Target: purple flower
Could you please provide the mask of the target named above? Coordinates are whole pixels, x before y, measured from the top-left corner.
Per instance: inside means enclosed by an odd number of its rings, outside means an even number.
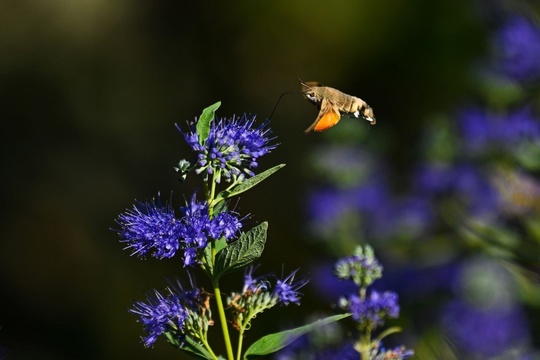
[[[322,263],[320,264],[315,264],[311,269],[312,278],[317,279],[317,281],[312,282],[312,286],[316,289],[318,296],[320,296],[325,303],[335,303],[342,294],[347,294],[357,290],[356,285],[352,282],[339,280],[334,274],[334,264],[328,263]]]
[[[206,202],[197,202],[195,193],[190,201],[181,210],[181,219],[176,219],[174,212],[170,206],[161,207],[153,203],[139,203],[132,209],[120,215],[117,221],[122,227],[120,235],[128,244],[127,248],[132,249],[134,254],[143,257],[149,254],[159,259],[173,257],[179,249],[183,252],[183,262],[185,267],[195,264],[200,250],[206,247],[210,239],[217,240],[223,237],[227,240],[233,239],[238,233],[242,225],[240,220],[234,212],[220,212],[211,219],[208,212],[208,206]]]
[[[443,318],[443,326],[449,336],[450,340],[469,354],[476,354],[487,356],[501,355],[505,351],[526,340],[528,331],[525,316],[517,307],[487,308],[475,308],[461,301],[455,301],[448,306],[445,310]]]
[[[454,182],[455,190],[462,201],[464,201],[469,213],[474,216],[480,217],[484,217],[492,215],[497,210],[498,202],[497,194],[490,182],[488,178],[483,176],[476,168],[469,164],[465,164],[456,167],[454,171]]]
[[[524,18],[516,16],[508,20],[502,27],[496,35],[495,41],[499,51],[499,60],[501,69],[509,76],[517,80],[532,80],[537,78],[540,73],[540,30],[536,24]]]
[[[432,224],[434,210],[431,200],[423,195],[409,196],[403,197],[387,203],[381,203],[378,209],[372,214],[372,219],[369,223],[372,236],[379,238],[384,238],[392,236],[401,236],[418,237]]]
[[[388,291],[382,293],[372,290],[368,297],[364,299],[357,295],[351,295],[347,298],[342,298],[341,304],[343,308],[352,313],[352,318],[359,323],[361,327],[373,329],[384,324],[385,318],[397,318],[399,315],[398,297],[396,293]]]
[[[146,301],[135,301],[129,312],[138,316],[139,320],[148,336],[142,337],[144,345],[148,347],[152,346],[160,335],[166,332],[172,333],[180,342],[184,340],[185,326],[186,320],[188,319],[190,310],[195,311],[198,304],[194,299],[201,297],[200,290],[196,289],[186,291],[179,283],[176,287],[171,287],[166,289],[166,294],[164,295],[155,290],[147,295]]]
[[[514,146],[522,141],[531,140],[536,140],[540,138],[540,122],[533,114],[532,108],[530,106],[526,106],[513,112],[498,120],[494,125],[493,133],[495,138],[502,144],[510,146]]]
[[[184,137],[189,146],[197,153],[197,173],[216,174],[215,182],[220,182],[222,175],[227,182],[242,181],[246,176],[254,176],[253,170],[258,166],[257,159],[274,149],[277,145],[268,143],[276,137],[270,137],[271,132],[266,121],[261,126],[255,127],[255,118],[244,115],[239,117],[217,119],[212,122],[209,135],[205,143],[201,146],[194,124],[191,125],[189,131],[185,132],[177,127]]]
[[[170,258],[175,254],[179,247],[179,239],[182,227],[176,218],[174,212],[170,206],[159,206],[153,201],[149,203],[144,203],[140,202],[135,205],[132,210],[128,210],[117,218],[117,223],[123,228],[118,232],[122,238],[121,242],[127,242],[126,248],[132,250],[132,254],[141,257],[145,257],[148,253],[157,258]]]
[[[243,294],[251,293],[256,294],[262,291],[267,291],[270,285],[264,276],[258,277],[254,277],[253,274],[257,267],[252,266],[248,266],[245,271],[244,277],[244,281]]]
[[[489,114],[486,110],[475,108],[470,108],[462,112],[460,119],[460,127],[463,138],[468,149],[476,152],[481,150],[490,149],[496,149],[501,146],[512,149],[518,144],[523,141],[538,140],[540,137],[540,122],[534,115],[531,106],[525,106],[511,113],[500,115]]]
[[[417,193],[424,193],[436,195],[449,191],[453,185],[452,176],[452,168],[446,165],[426,164],[417,168],[413,176],[414,188]]]
[[[295,270],[283,279],[278,279],[274,290],[274,294],[279,300],[283,304],[288,306],[290,302],[299,305],[300,303],[300,298],[301,294],[297,291],[308,283],[308,279],[302,279],[295,282],[294,281],[295,276],[298,270]]]
[[[471,107],[462,111],[459,117],[459,125],[462,137],[468,150],[478,151],[487,147],[493,139],[492,129],[491,125],[492,121],[485,110],[475,107]]]
[[[223,237],[228,240],[230,240],[235,237],[241,228],[241,223],[236,214],[226,212],[222,212],[210,219],[207,202],[197,202],[195,193],[191,200],[186,206],[181,208],[182,216],[182,226],[180,232],[181,243],[184,251],[184,265],[189,266],[195,264],[197,260],[196,254],[207,246],[209,239],[217,240]]]

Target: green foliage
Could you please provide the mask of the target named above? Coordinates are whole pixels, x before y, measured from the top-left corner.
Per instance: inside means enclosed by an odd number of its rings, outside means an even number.
[[[214,104],[209,106],[203,110],[198,120],[196,127],[196,131],[199,139],[199,144],[204,145],[208,136],[210,132],[210,125],[215,116],[215,111],[220,107],[221,103],[220,100]]]
[[[212,204],[214,206],[225,200],[242,193],[250,189],[258,184],[285,166],[285,164],[280,164],[252,177],[247,179],[241,183],[236,185],[228,190],[224,190],[219,193],[214,200]]]
[[[264,222],[259,225],[251,229],[247,233],[242,233],[238,240],[227,246],[217,253],[215,264],[215,270],[213,275],[217,279],[224,275],[241,269],[248,265],[261,256],[265,245],[267,233],[268,223]]]
[[[350,316],[351,314],[342,314],[331,316],[297,328],[267,335],[263,337],[251,345],[245,352],[244,359],[253,359],[273,353],[289,345],[301,336],[313,331],[314,330],[323,326],[340,320]]]

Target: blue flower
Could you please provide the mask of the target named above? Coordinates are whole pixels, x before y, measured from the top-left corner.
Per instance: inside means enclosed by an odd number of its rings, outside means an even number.
[[[179,210],[182,216],[178,219],[170,206],[157,206],[155,202],[147,203],[139,203],[132,209],[120,215],[117,221],[122,227],[120,235],[128,244],[127,248],[132,249],[134,254],[143,257],[149,254],[159,259],[173,257],[180,249],[183,253],[183,262],[185,267],[197,264],[199,251],[206,247],[210,239],[217,240],[223,237],[227,240],[235,238],[242,226],[241,222],[236,213],[225,211],[217,214],[211,219],[209,215],[208,204],[204,202],[197,202],[195,193],[189,202]]]
[[[222,212],[210,219],[208,205],[206,202],[198,202],[195,194],[191,197],[191,201],[181,208],[182,216],[183,214],[180,232],[180,239],[184,253],[184,265],[189,266],[197,263],[197,253],[207,246],[209,239],[217,240],[223,237],[227,240],[233,239],[238,233],[242,226],[239,218],[234,213],[226,212]]]
[[[507,21],[497,33],[495,39],[497,47],[498,45],[500,66],[505,73],[512,78],[518,80],[532,80],[537,78],[540,74],[540,29],[536,25],[524,18],[520,17],[513,17]]]
[[[455,167],[454,172],[454,188],[460,199],[465,203],[467,210],[472,216],[484,218],[495,214],[498,206],[498,197],[495,189],[490,183],[489,179],[483,175],[480,171],[470,164],[464,164]]]
[[[283,279],[278,279],[274,290],[274,294],[279,300],[282,304],[287,305],[291,303],[298,305],[300,304],[300,298],[301,294],[297,291],[308,283],[308,279],[302,279],[295,282],[294,281],[295,276],[298,270],[295,270]]]
[[[469,107],[461,112],[459,119],[459,126],[461,134],[467,148],[475,152],[483,149],[490,145],[493,139],[492,129],[491,125],[492,121],[485,110],[477,107]]]
[[[205,172],[206,176],[215,174],[215,181],[219,183],[222,177],[228,182],[242,181],[247,177],[254,175],[253,169],[257,168],[258,164],[257,159],[276,148],[276,144],[268,144],[276,137],[270,137],[271,131],[268,127],[269,123],[265,122],[255,128],[255,117],[242,116],[238,117],[217,119],[212,122],[209,135],[205,143],[201,145],[193,123],[188,131],[184,132],[177,126],[188,144],[197,154],[196,174]]]
[[[414,186],[414,190],[418,193],[422,193],[432,195],[438,195],[447,192],[451,189],[453,184],[452,177],[452,168],[446,165],[430,164],[425,164],[417,168],[413,176]]]
[[[149,203],[144,203],[140,202],[135,205],[132,210],[128,210],[117,218],[117,223],[123,228],[118,232],[124,240],[120,241],[128,244],[126,248],[132,250],[132,254],[141,257],[145,257],[148,253],[157,258],[169,258],[174,256],[179,247],[179,238],[182,227],[180,223],[176,218],[173,209],[169,206],[159,206],[153,201]]]
[[[244,281],[243,294],[256,294],[262,291],[267,291],[270,285],[264,276],[258,277],[254,277],[253,274],[257,267],[252,266],[248,266],[245,271],[244,277]]]
[[[502,144],[510,146],[514,146],[522,141],[533,140],[538,140],[540,137],[540,122],[534,115],[531,106],[526,106],[513,112],[498,120],[494,126],[494,137]]]
[[[457,300],[452,303],[445,309],[443,319],[443,325],[445,330],[448,334],[451,341],[468,354],[477,354],[490,357],[497,355],[501,355],[506,351],[526,341],[528,332],[526,318],[522,311],[517,306],[494,308],[477,308],[469,305],[463,301]]]
[[[359,323],[359,326],[373,329],[380,325],[383,325],[385,318],[397,318],[399,315],[398,297],[396,293],[388,291],[382,293],[372,290],[368,297],[364,299],[357,295],[351,295],[347,298],[342,298],[340,302],[343,308],[352,313],[352,318]]]
[[[490,114],[485,110],[477,108],[470,108],[462,112],[460,119],[460,127],[462,136],[468,149],[476,152],[487,149],[496,149],[501,146],[511,149],[523,141],[539,140],[540,136],[540,122],[534,115],[531,106],[525,106],[515,111],[504,115],[498,115]]]
[[[154,344],[158,337],[167,332],[171,333],[182,343],[185,333],[185,325],[189,315],[189,311],[197,311],[198,302],[193,300],[200,297],[200,290],[196,289],[190,290],[186,290],[178,283],[177,287],[171,287],[167,288],[165,296],[156,290],[147,295],[146,301],[135,301],[129,312],[138,316],[139,320],[148,336],[142,337],[143,342],[146,347],[150,347]]]

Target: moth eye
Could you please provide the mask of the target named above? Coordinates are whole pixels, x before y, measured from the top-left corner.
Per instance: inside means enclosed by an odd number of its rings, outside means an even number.
[[[315,95],[313,94],[315,93],[307,93],[306,96],[309,100],[315,101],[316,99]]]

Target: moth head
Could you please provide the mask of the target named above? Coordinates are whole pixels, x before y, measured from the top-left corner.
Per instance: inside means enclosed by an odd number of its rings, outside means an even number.
[[[361,112],[361,116],[365,119],[371,123],[371,125],[375,125],[376,123],[376,121],[373,110],[370,106],[366,104],[362,109]]]
[[[302,88],[302,93],[310,102],[317,103],[321,100],[318,94],[317,88],[322,86],[323,85],[317,82],[305,82],[300,79],[298,80],[300,81]]]

